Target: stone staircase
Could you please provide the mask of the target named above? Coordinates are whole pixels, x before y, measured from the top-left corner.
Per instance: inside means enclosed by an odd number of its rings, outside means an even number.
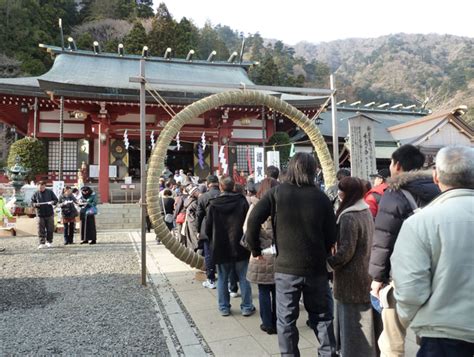
[[[96,222],[97,230],[118,230],[129,229],[131,230],[140,229],[140,206],[136,204],[100,204],[97,206],[99,214],[96,217]]]

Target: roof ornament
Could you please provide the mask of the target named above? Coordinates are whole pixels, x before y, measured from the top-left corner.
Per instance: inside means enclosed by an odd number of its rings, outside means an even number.
[[[231,57],[229,57],[227,62],[229,63],[233,63],[237,57],[238,55],[239,54],[235,51],[229,56]]]
[[[149,50],[148,46],[143,46],[142,53],[142,57],[146,58],[146,56],[147,58],[149,54]]]
[[[69,45],[68,47],[69,51],[76,51],[77,49],[76,43],[75,42],[73,38],[72,37],[68,37],[68,41]]]
[[[186,61],[192,61],[192,58],[195,53],[195,52],[192,48],[188,53],[186,59]]]
[[[163,56],[163,58],[169,60],[171,59],[171,55],[172,49],[169,47],[168,47],[165,52]]]
[[[119,45],[118,43],[118,55],[121,57],[123,57],[124,53],[124,46],[121,42]]]
[[[100,46],[98,41],[94,41],[93,44],[93,48],[95,56],[96,55],[100,53],[101,51]]]
[[[215,56],[216,56],[217,53],[214,49],[209,55],[207,59],[208,62],[213,62]]]

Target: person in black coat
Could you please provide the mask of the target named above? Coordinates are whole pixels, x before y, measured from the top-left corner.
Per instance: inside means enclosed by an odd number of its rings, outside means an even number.
[[[206,217],[206,226],[205,233],[210,241],[212,253],[212,258],[217,265],[218,275],[219,277],[217,286],[219,310],[222,316],[228,316],[230,313],[230,294],[228,288],[229,277],[234,269],[239,279],[241,291],[242,302],[240,306],[242,315],[249,316],[255,312],[255,308],[252,302],[252,293],[250,284],[246,278],[247,271],[249,260],[249,252],[239,244],[243,234],[243,226],[249,206],[246,199],[242,194],[233,192],[235,183],[232,177],[222,177],[220,180],[221,195],[210,201],[209,207]]]
[[[259,236],[261,226],[271,215],[276,248],[275,275],[277,314],[277,331],[281,355],[299,356],[298,343],[299,336],[296,321],[299,315],[299,301],[302,293],[305,307],[309,316],[309,325],[313,328],[320,343],[319,356],[335,356],[336,349],[330,291],[326,265],[328,256],[336,240],[336,220],[332,205],[328,197],[315,186],[316,161],[313,155],[298,152],[290,161],[285,182],[267,192],[256,205],[249,216],[247,224],[247,241],[254,257],[260,257],[262,253]]]
[[[52,247],[54,227],[54,212],[53,205],[57,205],[58,199],[52,190],[46,188],[46,182],[40,181],[38,184],[38,190],[32,195],[31,202],[37,211],[39,243],[38,250],[47,247],[48,248]]]
[[[197,219],[195,221],[196,229],[199,233],[199,240],[198,245],[203,248],[205,260],[207,280],[203,282],[203,287],[214,289],[216,287],[215,282],[216,279],[215,274],[216,267],[212,259],[212,253],[209,239],[206,234],[205,230],[206,226],[206,211],[211,200],[219,196],[220,194],[218,177],[214,175],[209,175],[206,180],[207,181],[208,191],[200,196],[198,198],[196,214]]]
[[[414,213],[414,207],[410,204],[409,197],[417,207],[423,207],[439,194],[439,189],[433,181],[431,172],[420,171],[425,161],[425,156],[419,149],[411,145],[403,145],[393,152],[390,167],[391,178],[388,182],[388,188],[380,200],[378,212],[375,221],[375,229],[369,266],[369,273],[373,280],[371,287],[371,294],[380,299],[380,290],[391,282],[390,273],[391,268],[390,259],[398,234],[405,219]],[[383,331],[378,342],[382,355],[404,355],[404,338],[406,330],[399,320],[396,310],[392,290],[387,297],[391,307],[385,307],[382,311]]]
[[[74,234],[76,217],[79,216],[75,206],[78,202],[72,193],[72,190],[70,186],[65,186],[63,193],[60,197],[58,203],[61,208],[61,212],[64,230],[64,245],[73,244],[73,240]]]

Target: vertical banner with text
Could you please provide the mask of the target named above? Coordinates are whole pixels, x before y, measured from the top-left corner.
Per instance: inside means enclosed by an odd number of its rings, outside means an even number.
[[[262,147],[255,147],[254,152],[254,169],[255,183],[257,183],[263,180],[264,178],[264,148]]]

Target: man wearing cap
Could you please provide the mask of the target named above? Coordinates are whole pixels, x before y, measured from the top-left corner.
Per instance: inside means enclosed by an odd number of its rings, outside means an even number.
[[[368,205],[373,217],[375,218],[377,214],[378,210],[378,206],[381,198],[388,187],[386,180],[390,175],[390,170],[385,168],[380,170],[375,174],[369,176],[374,178],[374,187],[365,194],[364,200]]]
[[[219,181],[216,175],[209,175],[206,180],[208,188],[207,192],[198,197],[195,225],[196,223],[196,231],[199,232],[198,237],[199,241],[198,245],[203,247],[206,265],[206,270],[207,280],[202,283],[203,287],[212,289],[216,288],[215,282],[216,278],[215,274],[216,272],[216,268],[212,258],[212,254],[209,239],[205,232],[206,220],[206,211],[210,201],[220,195]]]

